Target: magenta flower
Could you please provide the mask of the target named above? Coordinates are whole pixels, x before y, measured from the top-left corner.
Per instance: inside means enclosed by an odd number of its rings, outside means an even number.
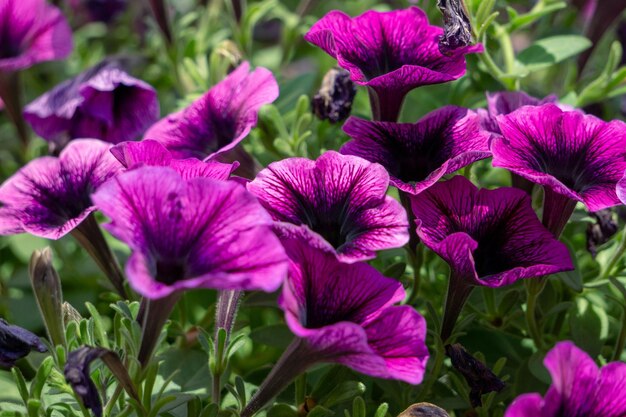
[[[558,237],[578,202],[583,202],[590,211],[594,212],[620,203],[616,193],[616,185],[626,169],[626,124],[620,121],[605,122],[593,116],[576,111],[564,112],[552,103],[537,107],[524,107],[512,113],[497,118],[503,137],[495,139],[492,144],[493,166],[505,168],[518,175],[543,186],[545,194],[543,220],[545,225]]]
[[[71,53],[72,47],[72,35],[70,27],[58,8],[48,4],[43,0],[5,0],[0,3],[0,49],[0,71],[9,72],[27,68],[39,62],[63,59]]]
[[[544,363],[552,378],[552,384],[547,393],[543,398],[537,393],[524,394],[516,398],[506,411],[504,417],[621,417],[626,415],[626,364],[621,362],[611,362],[600,369],[588,354],[578,348],[570,341],[560,342],[546,355]]]
[[[185,158],[194,157],[202,159],[207,157],[211,158],[232,149],[245,138],[257,122],[258,112],[263,105],[273,102],[278,96],[278,86],[271,72],[263,67],[250,72],[249,63],[244,62],[223,80],[186,108],[159,121],[146,132],[145,138],[159,141],[177,158]]]
[[[558,97],[555,95],[550,95],[542,99],[535,98],[521,91],[502,91],[492,93],[486,92],[487,102],[487,110],[479,109],[479,113],[483,119],[482,122],[485,129],[493,133],[500,134],[500,130],[497,122],[496,117],[500,115],[506,115],[524,106],[540,106],[544,104],[551,103],[557,104]]]
[[[259,198],[260,202],[277,222],[276,228],[284,235],[290,234],[294,229],[307,228],[314,232],[316,246],[336,253],[343,262],[351,262],[374,258],[375,251],[403,246],[408,240],[408,224],[405,211],[397,201],[386,195],[390,177],[383,167],[354,156],[346,156],[330,150],[314,161],[303,158],[290,158],[270,164],[248,186],[248,190]]]
[[[236,182],[197,177],[186,180],[172,168],[144,166],[124,173],[100,188],[92,197],[96,205],[111,221],[105,228],[131,248],[132,254],[126,266],[127,277],[132,287],[141,294],[152,299],[165,297],[179,290],[195,288],[276,290],[281,284],[287,269],[286,258],[283,248],[271,230],[272,220],[255,198]]]
[[[411,306],[392,306],[405,298],[404,289],[398,281],[383,276],[375,269],[365,263],[346,264],[341,262],[334,256],[311,246],[304,236],[285,240],[284,245],[290,259],[290,274],[284,285],[279,304],[284,311],[287,324],[296,337],[241,415],[245,417],[250,416],[274,396],[296,376],[314,364],[321,362],[333,362],[342,364],[362,373],[380,378],[401,380],[415,385],[422,381],[428,356],[425,344],[426,328],[425,320]]]
[[[135,139],[139,135],[159,117],[159,107],[156,91],[148,84],[132,77],[123,71],[115,63],[106,61],[62,83],[25,107],[24,116],[38,135],[62,147],[71,139],[86,137],[95,138],[114,143]]]
[[[319,47],[338,61],[339,66],[349,71],[353,80],[358,84],[367,86],[373,96],[372,103],[375,120],[396,121],[405,95],[413,89],[425,85],[442,83],[455,80],[463,76],[466,70],[465,55],[483,51],[482,45],[467,46],[450,51],[450,55],[443,55],[439,49],[439,41],[444,32],[442,28],[430,25],[426,14],[416,6],[408,9],[388,12],[369,11],[357,17],[352,18],[340,11],[332,11],[315,24],[305,36],[307,41]]]
[[[446,106],[431,113],[416,123],[373,122],[351,117],[342,128],[352,139],[341,148],[341,153],[359,156],[369,161],[383,165],[389,171],[391,184],[407,193],[416,195],[434,184],[445,175],[452,173],[478,160],[490,157],[489,144],[490,135],[481,129],[480,118],[475,112],[457,106]]]
[[[512,188],[502,188],[495,190],[479,189],[463,176],[456,176],[450,180],[436,184],[416,197],[412,196],[411,202],[417,225],[417,234],[426,246],[443,258],[450,266],[450,278],[442,336],[444,340],[450,335],[458,314],[474,286],[499,287],[512,284],[520,279],[536,277],[573,269],[567,246],[560,242],[541,224],[532,208],[529,196],[522,191]]]
[[[123,168],[109,151],[111,145],[98,140],[88,139],[75,140],[63,150],[58,158],[46,156],[35,159],[21,169],[0,186],[0,235],[27,233],[50,239],[59,239],[80,225],[96,208],[92,202],[90,195],[105,182],[119,173]]]

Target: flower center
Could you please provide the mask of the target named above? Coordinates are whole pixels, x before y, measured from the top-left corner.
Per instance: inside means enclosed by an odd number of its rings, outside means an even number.
[[[179,261],[159,260],[156,264],[156,274],[155,279],[159,282],[166,284],[172,284],[185,278],[186,273],[186,269],[184,264]]]

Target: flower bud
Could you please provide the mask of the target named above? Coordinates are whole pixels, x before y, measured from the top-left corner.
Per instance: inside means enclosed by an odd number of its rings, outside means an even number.
[[[356,88],[353,82],[350,78],[350,74],[345,70],[336,68],[329,71],[324,77],[319,92],[312,98],[312,109],[316,116],[321,120],[329,120],[330,123],[337,123],[346,119],[350,114],[354,98],[356,94]]]
[[[74,321],[79,322],[82,318],[81,314],[69,303],[67,302],[63,302],[62,306],[63,316],[63,321],[66,326],[69,322]]]

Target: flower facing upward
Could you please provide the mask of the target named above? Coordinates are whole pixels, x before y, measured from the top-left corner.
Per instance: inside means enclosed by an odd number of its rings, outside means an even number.
[[[197,177],[186,180],[172,168],[144,166],[129,171],[108,182],[93,195],[94,202],[111,221],[105,228],[131,248],[132,252],[126,266],[127,277],[132,287],[147,298],[162,298],[180,290],[197,288],[233,289],[274,291],[279,287],[286,273],[287,265],[284,250],[271,230],[271,218],[252,195],[236,182]]]
[[[537,393],[524,394],[516,398],[505,412],[505,417],[623,417],[626,413],[626,364],[621,362],[611,362],[600,369],[588,354],[578,348],[571,342],[566,341],[558,343],[546,356],[544,363],[552,378],[552,384],[547,393],[543,398]]]
[[[450,51],[449,55],[443,55],[439,49],[439,41],[443,33],[443,29],[429,24],[426,14],[416,6],[408,9],[388,12],[369,11],[353,19],[341,11],[332,11],[316,23],[305,36],[305,40],[319,47],[338,61],[339,66],[349,71],[353,80],[358,84],[366,86],[375,92],[383,112],[389,112],[388,117],[382,116],[381,120],[394,121],[404,96],[413,89],[425,85],[442,83],[455,80],[464,75],[466,69],[465,54],[482,51],[482,44],[458,48]]]
[[[315,161],[303,158],[291,158],[272,163],[248,184],[248,190],[258,197],[263,205],[277,222],[276,227],[281,234],[285,235],[303,227],[309,228],[314,234],[316,245],[338,254],[339,258],[345,262],[353,262],[375,257],[375,251],[403,246],[408,240],[408,224],[405,210],[397,201],[386,195],[390,177],[383,167],[354,156],[346,156],[329,150]]]
[[[30,123],[36,133],[45,139],[63,147],[68,140],[84,137],[96,138],[113,143],[136,139],[149,126],[157,120],[159,113],[159,107],[156,91],[148,84],[129,75],[118,67],[116,63],[106,61],[62,83],[25,107],[24,112],[25,120]]]
[[[256,124],[260,107],[274,101],[278,96],[278,86],[271,72],[263,67],[250,72],[249,64],[244,62],[223,80],[186,108],[160,120],[147,131],[143,138],[160,141],[177,158],[195,157],[201,159],[215,156],[233,148],[244,139]]]
[[[344,145],[340,151],[344,154],[355,155],[384,166],[390,174],[391,184],[410,194],[417,194],[431,186],[444,176],[478,160],[490,157],[489,144],[490,134],[480,128],[480,117],[473,111],[454,106],[447,106],[431,113],[415,124],[405,123],[373,122],[351,117],[342,128],[353,139]]]
[[[45,0],[1,0],[0,5],[0,54],[0,71],[14,71],[27,68],[39,62],[62,59],[68,56],[72,49],[72,36],[70,27],[58,8],[47,4]]]
[[[119,173],[123,168],[109,151],[111,145],[95,139],[79,139],[71,142],[61,153],[59,157],[44,156],[31,161],[0,186],[0,234],[6,235],[26,232],[38,236],[51,239],[58,239],[74,229],[92,212],[96,210],[89,195],[105,182]]]

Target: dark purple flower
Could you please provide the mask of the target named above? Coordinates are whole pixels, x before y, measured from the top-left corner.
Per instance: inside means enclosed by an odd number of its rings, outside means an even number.
[[[558,237],[574,209],[576,202],[582,202],[593,212],[621,203],[616,194],[616,185],[626,170],[626,124],[620,121],[605,122],[593,116],[576,111],[565,112],[552,103],[536,107],[527,106],[505,116],[498,116],[497,120],[503,136],[492,141],[493,166],[505,168],[532,182],[543,186],[545,193],[543,223]]]
[[[96,210],[89,195],[101,185],[124,169],[109,151],[111,144],[93,139],[81,139],[73,141],[63,150],[58,158],[46,156],[35,159],[22,168],[0,186],[0,234],[4,235],[22,233],[27,233],[50,239],[58,239],[74,229],[92,212]]]
[[[544,363],[552,378],[552,384],[548,391],[543,398],[537,393],[524,394],[516,398],[506,411],[504,417],[623,417],[626,413],[626,364],[621,362],[610,362],[600,369],[588,354],[578,348],[570,341],[560,342],[546,355]]]
[[[10,367],[14,365],[16,361],[28,355],[32,349],[40,352],[45,352],[47,348],[36,335],[25,329],[18,326],[12,325],[0,318],[0,366],[6,367]]]
[[[211,158],[232,149],[245,138],[257,122],[258,112],[261,106],[273,102],[278,96],[278,86],[271,72],[264,68],[258,68],[251,72],[249,64],[244,62],[223,80],[186,108],[162,119],[152,126],[145,134],[145,138],[159,141],[177,158],[185,158],[194,157],[202,159],[207,157]]]
[[[75,13],[82,13],[89,21],[99,21],[105,23],[110,23],[128,7],[128,0],[69,0],[69,3]]]
[[[523,191],[508,187],[494,190],[479,189],[463,176],[456,176],[450,180],[438,183],[417,196],[412,196],[411,202],[417,225],[417,234],[424,244],[444,259],[450,266],[451,271],[446,309],[459,309],[446,315],[444,322],[444,340],[449,336],[460,309],[474,286],[499,287],[512,284],[520,279],[536,277],[573,269],[567,246],[557,240],[539,221],[531,205],[530,197]]]
[[[0,4],[0,53],[0,71],[9,72],[27,68],[39,62],[62,59],[68,56],[72,49],[72,35],[70,27],[58,8],[48,4],[43,0],[3,0]]]
[[[472,31],[471,24],[466,7],[463,0],[438,0],[437,5],[444,18],[444,33],[439,41],[439,48],[442,54],[447,55],[451,53],[456,49],[468,46],[472,43]]]
[[[453,50],[449,55],[443,55],[439,49],[439,41],[443,33],[443,29],[429,24],[426,14],[417,7],[388,12],[369,11],[353,19],[341,11],[332,11],[316,23],[305,36],[306,40],[322,49],[338,61],[339,66],[349,71],[352,78],[357,84],[367,86],[375,96],[373,110],[377,120],[396,121],[405,94],[417,87],[451,81],[459,78],[465,74],[465,54],[483,51],[482,45],[467,46]]]
[[[172,168],[145,166],[128,171],[101,187],[92,197],[96,205],[111,221],[105,228],[131,248],[132,253],[126,267],[127,277],[132,287],[147,298],[162,298],[181,290],[195,288],[276,290],[282,282],[287,268],[284,250],[271,230],[272,219],[252,195],[236,182],[197,177],[186,180]]]
[[[24,116],[38,135],[63,147],[67,141],[77,138],[95,138],[114,143],[135,139],[149,126],[157,120],[159,113],[159,107],[156,91],[148,84],[132,77],[118,67],[116,63],[106,61],[62,83],[25,107]]]
[[[390,177],[383,167],[358,157],[342,155],[330,150],[314,161],[303,158],[290,158],[270,164],[248,186],[248,190],[258,197],[261,203],[277,222],[276,226],[284,236],[295,229],[307,228],[314,232],[318,246],[336,253],[343,262],[353,262],[375,257],[375,251],[403,246],[408,241],[408,224],[405,211],[397,201],[386,195]]]
[[[316,116],[321,120],[327,120],[331,123],[337,123],[346,119],[350,114],[354,98],[356,94],[356,87],[350,78],[350,74],[346,70],[334,68],[327,72],[323,79],[319,92],[313,98],[311,104],[312,109]]]
[[[555,95],[550,95],[542,99],[535,98],[521,91],[502,91],[498,92],[486,92],[487,102],[487,110],[479,109],[479,113],[482,118],[483,127],[490,132],[500,134],[500,130],[497,122],[496,117],[502,115],[506,115],[524,106],[540,106],[544,104],[551,103],[557,104],[558,97]]]
[[[478,160],[490,157],[489,144],[490,134],[481,129],[480,118],[475,112],[457,106],[446,106],[431,113],[416,123],[373,122],[351,117],[342,128],[353,139],[344,145],[340,151],[344,154],[355,155],[384,166],[390,174],[390,183],[405,192],[416,195],[433,185],[445,175],[452,173]]]
[[[593,258],[596,258],[598,246],[602,245],[608,242],[619,230],[616,216],[613,209],[605,209],[593,213],[589,213],[590,217],[596,221],[588,223],[586,232],[587,242],[587,248]]]
[[[208,161],[204,162],[195,158],[183,159],[174,159],[170,152],[159,142],[152,140],[144,140],[137,142],[124,142],[111,148],[111,153],[121,162],[124,167],[131,169],[137,168],[143,166],[166,166],[171,168],[178,172],[185,179],[189,179],[197,177],[204,177],[225,180],[229,179],[231,175],[238,165],[237,163],[227,164],[214,161]]]

